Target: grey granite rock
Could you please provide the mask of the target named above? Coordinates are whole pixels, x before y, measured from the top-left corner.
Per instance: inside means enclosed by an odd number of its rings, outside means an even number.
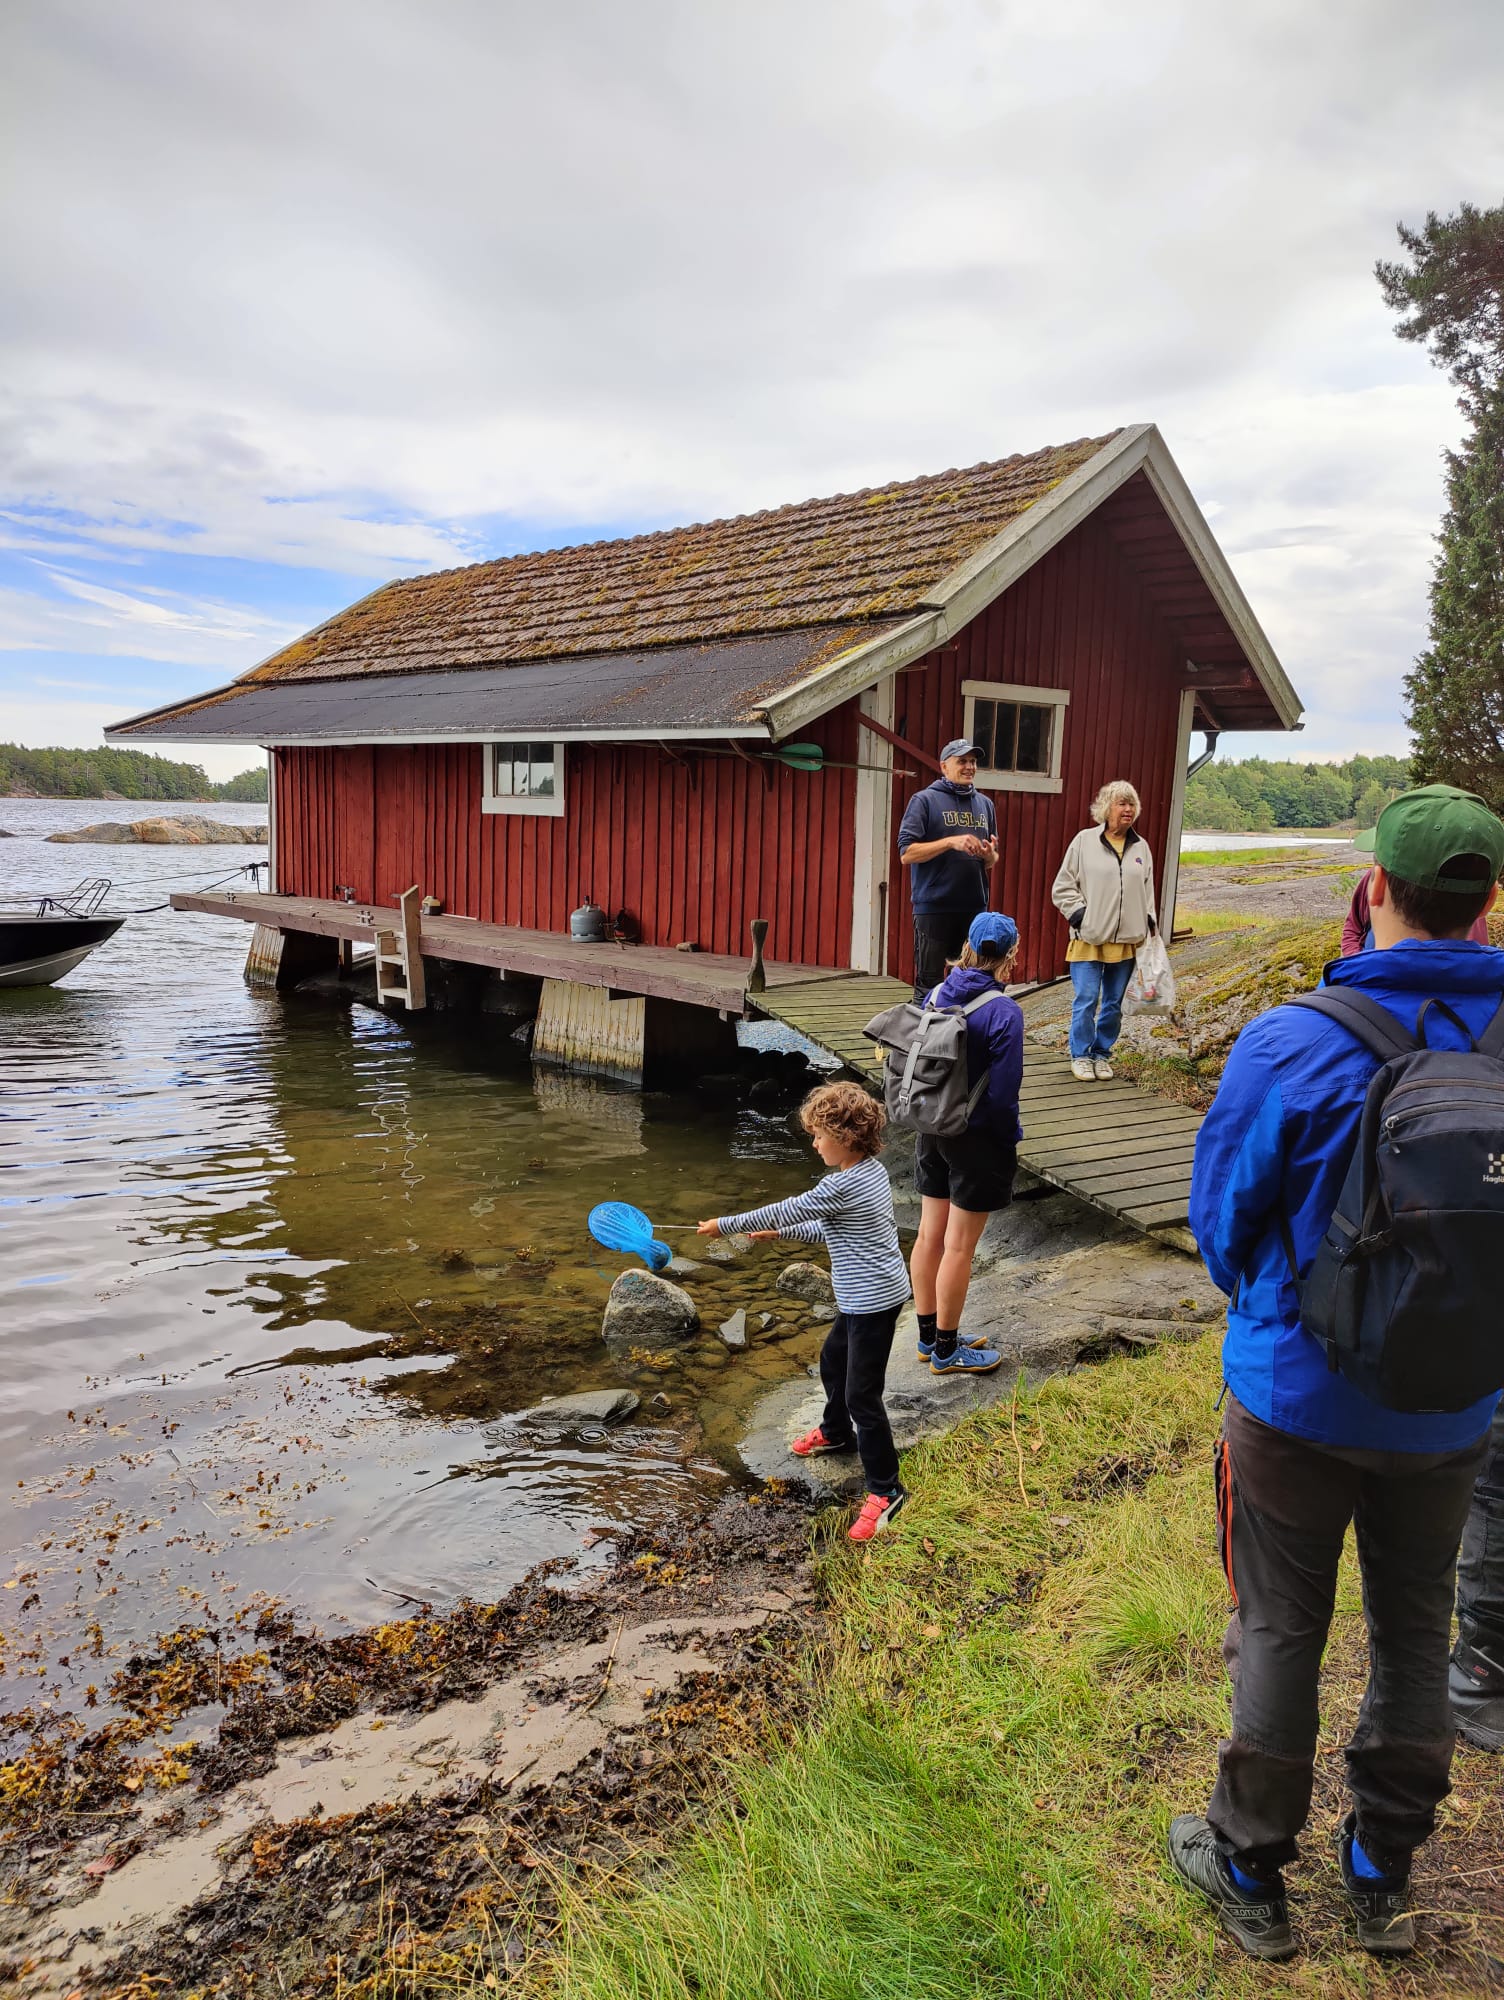
[[[790,1264],[781,1272],[776,1282],[776,1289],[781,1293],[801,1299],[813,1306],[835,1308],[835,1298],[832,1281],[828,1271],[813,1263],[801,1261]]]
[[[613,1352],[624,1353],[634,1346],[652,1348],[691,1339],[701,1323],[694,1301],[681,1287],[642,1269],[629,1269],[618,1276],[609,1294],[602,1327],[603,1338]]]
[[[744,1309],[738,1309],[718,1328],[719,1336],[729,1350],[738,1351],[746,1348],[748,1344],[748,1315]]]

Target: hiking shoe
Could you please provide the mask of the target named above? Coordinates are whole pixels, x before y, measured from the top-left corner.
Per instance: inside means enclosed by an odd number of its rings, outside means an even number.
[[[1353,1871],[1352,1852],[1357,1816],[1351,1812],[1336,1831],[1335,1840],[1343,1886],[1356,1918],[1358,1939],[1363,1950],[1378,1956],[1402,1956],[1412,1951],[1415,1943],[1414,1922],[1409,1910],[1409,1865],[1407,1856],[1401,1868],[1379,1879],[1360,1876]]]
[[[803,1457],[833,1453],[848,1453],[856,1449],[854,1440],[846,1443],[834,1442],[828,1439],[819,1426],[791,1442],[790,1449],[793,1454]]]
[[[1453,1719],[1460,1735],[1472,1746],[1495,1753],[1504,1750],[1504,1669],[1479,1647],[1459,1637],[1452,1655],[1448,1684]]]
[[[933,1356],[935,1342],[925,1342],[922,1336],[916,1341],[916,1356],[922,1361],[929,1361]],[[973,1348],[979,1348],[986,1345],[986,1336],[979,1335],[963,1341],[959,1344]]]
[[[1073,1076],[1078,1080],[1085,1081],[1094,1081],[1096,1077],[1096,1071],[1094,1061],[1087,1057],[1073,1059],[1071,1066]]]
[[[1168,1856],[1173,1870],[1184,1883],[1212,1903],[1222,1921],[1246,1952],[1257,1958],[1274,1961],[1290,1959],[1297,1948],[1289,1923],[1284,1881],[1276,1874],[1260,1893],[1246,1893],[1236,1883],[1211,1827],[1202,1815],[1182,1815],[1173,1819],[1168,1830]]]
[[[1113,1067],[1108,1059],[1100,1057],[1093,1058],[1093,1072],[1096,1080],[1111,1080],[1114,1075]]]
[[[1002,1365],[1001,1353],[984,1346],[959,1344],[951,1355],[943,1358],[932,1352],[929,1361],[930,1371],[937,1375],[960,1374],[984,1374],[992,1372]]]
[[[848,1533],[848,1539],[857,1543],[865,1543],[891,1525],[909,1497],[906,1491],[901,1490],[894,1496],[869,1494]]]

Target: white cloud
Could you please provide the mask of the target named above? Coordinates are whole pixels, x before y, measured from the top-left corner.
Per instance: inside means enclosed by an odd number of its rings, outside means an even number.
[[[52,692],[32,694],[0,690],[0,739],[35,748],[50,747],[96,748],[105,746],[104,727],[121,720],[124,710],[120,700],[87,701],[64,698]],[[220,782],[264,761],[264,754],[254,746],[238,745],[227,747],[151,742],[151,753],[200,765],[212,781]],[[172,690],[161,690],[139,703],[142,709],[172,699]]]
[[[6,225],[28,284],[11,299],[0,444],[4,537],[72,568],[88,550],[125,602],[0,601],[11,642],[132,653],[149,627],[160,657],[240,669],[266,649],[234,605],[175,602],[155,621],[119,570],[199,557],[378,578],[527,542],[536,530],[701,518],[979,459],[1148,417],[1160,421],[1312,711],[1310,741],[1398,723],[1397,679],[1418,645],[1439,488],[1437,454],[1457,426],[1446,388],[1392,333],[1370,273],[1400,218],[1495,195],[1504,167],[1504,13],[1493,0],[1323,8],[1272,0],[1227,10],[1187,0],[1062,0],[1045,12],[1016,0],[766,0],[757,8],[587,0],[566,11],[466,0],[418,11],[395,0],[266,0],[254,10],[19,0],[9,31],[15,143],[33,171],[13,176]]]

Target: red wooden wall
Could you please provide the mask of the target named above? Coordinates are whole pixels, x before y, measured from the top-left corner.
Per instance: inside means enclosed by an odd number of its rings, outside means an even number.
[[[609,914],[628,909],[648,943],[740,954],[749,950],[749,920],[769,918],[769,956],[786,961],[845,966],[850,958],[855,773],[802,774],[684,746],[676,757],[650,745],[569,745],[562,818],[482,814],[481,748],[473,745],[283,750],[277,752],[278,889],[323,898],[349,883],[359,900],[385,903],[415,882],[452,911],[499,923],[566,932],[570,911],[591,895]],[[1144,799],[1142,826],[1162,878],[1185,653],[1102,527],[1089,519],[943,649],[897,677],[896,731],[933,751],[963,729],[962,680],[988,680],[1066,689],[1061,795],[993,791],[1002,847],[992,904],[1016,916],[1022,932],[1021,978],[1045,977],[1063,969],[1067,931],[1048,894],[1061,857],[1103,781],[1126,776]],[[868,762],[876,743],[847,704],[799,733],[838,760]],[[912,977],[912,929],[907,877],[893,846],[888,862],[889,970]],[[895,784],[892,824],[895,833],[912,779]]]
[[[688,939],[713,952],[750,953],[750,919],[769,918],[768,955],[786,961],[842,965],[850,961],[854,771],[805,774],[684,745],[675,758],[650,745],[568,745],[564,816],[483,814],[481,748],[463,745],[285,750],[277,752],[277,884],[280,892],[330,898],[338,884],[352,885],[358,899],[384,903],[414,883],[442,898],[447,910],[499,923],[567,932],[570,912],[590,895],[611,915],[624,908],[638,921],[645,943],[672,946]],[[800,734],[838,760],[856,761],[855,723],[848,707]]]
[[[1134,784],[1144,802],[1140,828],[1153,849],[1158,883],[1163,881],[1164,849],[1175,766],[1184,651],[1103,528],[1090,518],[965,628],[954,643],[896,677],[895,729],[918,745],[938,747],[963,729],[962,681],[985,680],[1069,690],[1064,720],[1061,794],[990,791],[998,818],[1001,858],[993,877],[992,906],[1014,915],[1021,931],[1020,979],[1048,977],[1063,969],[1068,930],[1050,900],[1050,888],[1070,837],[1089,822],[1089,802],[1104,782],[1121,777]],[[896,787],[889,864],[889,969],[903,978],[913,977],[913,944],[908,872],[897,860],[896,834],[906,796]]]

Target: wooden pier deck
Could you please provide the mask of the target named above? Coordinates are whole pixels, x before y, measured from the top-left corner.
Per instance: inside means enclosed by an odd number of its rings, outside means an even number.
[[[1066,1056],[1027,1045],[1020,1107],[1024,1132],[1019,1161],[1029,1172],[1188,1252],[1196,1250],[1188,1219],[1191,1164],[1201,1114],[1118,1080],[1086,1084],[1074,1079]],[[874,1079],[881,1067],[880,1051],[860,1033],[867,1019],[911,995],[905,983],[876,975],[849,975],[843,979],[784,983],[752,1000],[758,1011],[780,1020],[831,1053],[856,1074]]]
[[[423,956],[485,966],[489,968],[715,1008],[724,1015],[740,1017],[748,1011],[747,982],[751,955],[733,956],[642,945],[580,943],[558,933],[498,925],[453,914],[423,915],[419,943]],[[324,899],[274,895],[269,893],[219,891],[206,894],[178,893],[171,897],[172,908],[240,919],[275,929],[368,943],[378,927],[390,930],[396,920],[392,908]],[[850,977],[841,970],[768,961],[765,970],[769,989],[775,993],[786,986],[809,987]]]

